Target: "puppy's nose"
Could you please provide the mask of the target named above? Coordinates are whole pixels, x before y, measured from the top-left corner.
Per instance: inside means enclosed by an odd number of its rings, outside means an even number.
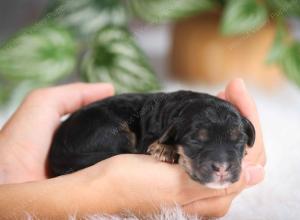
[[[229,165],[225,163],[219,163],[215,162],[210,166],[212,166],[212,170],[216,172],[214,173],[218,176],[227,176],[228,174]]]

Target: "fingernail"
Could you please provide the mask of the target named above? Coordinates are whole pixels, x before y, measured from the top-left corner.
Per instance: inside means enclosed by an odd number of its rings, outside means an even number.
[[[264,172],[264,168],[260,165],[256,165],[254,166],[250,166],[246,168],[245,173],[245,178],[247,185],[252,185],[256,184],[261,181],[262,177],[263,179]]]

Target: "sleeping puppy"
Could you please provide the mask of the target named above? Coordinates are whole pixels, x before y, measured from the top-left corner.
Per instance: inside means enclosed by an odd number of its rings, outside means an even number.
[[[255,131],[251,122],[240,114],[234,106],[228,102],[207,94],[185,91],[179,91],[171,93],[137,94],[124,94],[107,98],[84,107],[71,115],[67,120],[62,123],[55,133],[49,157],[50,168],[54,176],[66,174],[79,170],[118,154],[149,154],[158,160],[171,163],[179,163],[193,179],[208,187],[215,188],[224,188],[238,180],[241,172],[241,162],[246,152],[246,148],[253,146],[255,138]]]

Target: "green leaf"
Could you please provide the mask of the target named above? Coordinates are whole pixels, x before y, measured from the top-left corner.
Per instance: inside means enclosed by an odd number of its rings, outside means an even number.
[[[6,81],[0,80],[0,106],[1,106],[7,103],[10,97],[12,90],[10,86],[8,85]]]
[[[147,60],[141,49],[137,45],[130,32],[123,27],[111,26],[107,26],[99,31],[91,48],[85,56],[82,67],[82,74],[86,81],[93,82],[111,82],[115,87],[117,93],[130,92],[145,92],[159,89],[160,87],[158,82],[152,70],[147,62]]]
[[[267,10],[263,2],[261,2],[254,0],[229,0],[226,5],[224,9],[221,26],[221,32],[225,35],[235,35],[248,33],[256,31],[262,27],[266,23],[267,19]]]
[[[57,9],[52,12],[55,16],[57,22],[71,29],[75,33],[83,40],[89,40],[94,38],[94,34],[100,29],[110,24],[115,25],[126,26],[128,23],[128,14],[127,10],[122,1],[118,0],[57,0],[59,3]]]
[[[2,108],[5,110],[11,108],[12,106],[16,106],[20,105],[20,104],[24,98],[31,90],[43,87],[46,87],[50,85],[47,83],[43,83],[30,80],[26,80],[15,82],[17,81],[12,81],[0,79],[0,108]]]
[[[286,16],[284,17],[291,16],[300,16],[300,4],[299,0],[267,0],[267,2],[270,8],[274,11],[272,16]]]
[[[71,73],[72,73],[76,63],[76,44],[68,31],[51,23],[45,23],[41,22],[41,23],[25,29],[21,33],[17,35],[0,48],[0,74],[5,78],[13,81],[32,80],[40,82],[54,82],[65,77]]]
[[[282,61],[281,63],[284,70],[288,78],[295,82],[299,87],[300,85],[300,44],[299,42],[295,42],[287,48],[283,57],[282,56]]]
[[[285,52],[286,46],[284,42],[285,38],[286,40],[287,34],[284,25],[280,22],[277,26],[277,30],[272,47],[267,57],[267,63],[272,63],[280,61]]]
[[[207,11],[212,9],[216,5],[215,1],[209,0],[129,0],[129,3],[135,14],[147,21],[151,23],[159,23],[171,21],[181,18],[191,16],[199,13],[203,11]]]

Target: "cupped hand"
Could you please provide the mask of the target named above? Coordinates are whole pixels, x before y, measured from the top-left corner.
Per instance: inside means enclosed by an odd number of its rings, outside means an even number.
[[[254,102],[247,92],[242,80],[232,80],[224,92],[219,93],[219,97],[226,99],[238,107],[242,114],[252,121],[256,129],[257,136],[254,147],[248,150],[240,180],[228,188],[221,190],[209,189],[192,180],[178,165],[172,165],[156,161],[148,155],[119,155],[99,163],[86,169],[64,177],[59,177],[62,183],[69,178],[82,179],[86,180],[82,191],[68,192],[75,196],[81,194],[80,198],[85,198],[93,203],[79,200],[81,210],[94,211],[100,209],[97,205],[103,202],[102,192],[109,192],[109,198],[104,202],[108,205],[101,211],[116,212],[126,209],[141,213],[150,213],[158,209],[158,205],[171,206],[176,203],[189,213],[200,215],[215,216],[222,216],[227,212],[233,199],[245,188],[263,180],[263,166],[265,162],[264,146],[257,112]],[[12,183],[42,180],[47,179],[47,157],[53,134],[60,122],[61,117],[76,110],[82,106],[113,94],[113,88],[107,84],[98,84],[90,85],[80,83],[34,91],[26,98],[21,106],[3,128],[0,133],[0,180],[5,183]]]
[[[87,208],[81,207],[90,212],[97,210],[97,204],[103,203],[103,197],[99,197],[95,192],[100,192],[105,191],[111,199],[112,204],[108,200],[106,212],[111,213],[118,213],[121,211],[129,211],[136,214],[144,216],[152,213],[156,213],[160,211],[162,207],[167,208],[171,208],[177,205],[183,209],[188,214],[200,216],[220,217],[226,214],[233,199],[247,183],[243,176],[240,181],[230,188],[220,190],[208,188],[192,180],[188,174],[178,165],[170,164],[158,161],[146,155],[118,155],[81,171],[74,175],[86,176],[85,181],[86,185],[85,195],[91,195],[89,199],[93,200],[93,204],[89,204]],[[109,185],[103,187],[103,178],[98,175],[100,169]]]
[[[65,115],[73,112],[83,106],[100,99],[113,95],[114,91],[113,87],[109,84],[101,83],[94,84],[77,83],[73,84],[49,88],[39,89],[32,92],[28,95],[18,109],[0,131],[0,180],[4,183],[14,183],[47,179],[47,159],[52,137],[57,127],[60,123],[61,117]]]
[[[256,131],[256,136],[255,143],[253,147],[248,149],[246,157],[244,158],[243,165],[246,177],[248,178],[248,184],[253,185],[262,181],[264,177],[263,167],[265,166],[266,162],[266,157],[264,145],[262,132],[261,128],[257,109],[255,103],[253,99],[247,91],[244,83],[242,79],[234,79],[227,85],[226,89],[218,94],[219,97],[226,100],[230,102],[234,105],[240,110],[241,114],[250,120],[254,126]]]

